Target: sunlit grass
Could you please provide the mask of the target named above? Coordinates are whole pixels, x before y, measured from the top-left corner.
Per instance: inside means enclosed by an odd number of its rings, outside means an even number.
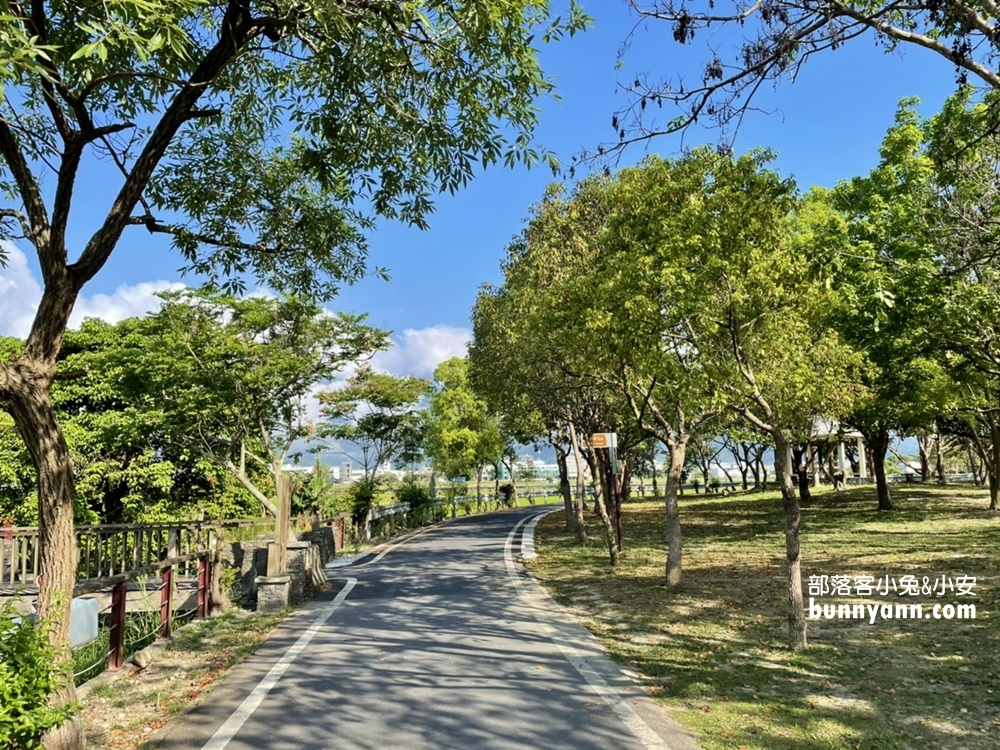
[[[680,503],[685,538],[683,587],[672,591],[662,582],[665,553],[664,511],[660,503],[632,503],[625,507],[626,550],[619,569],[610,571],[595,522],[589,530],[593,543],[581,549],[562,527],[559,513],[540,523],[537,546],[541,557],[531,568],[559,600],[574,608],[620,662],[630,665],[679,722],[700,734],[703,747],[766,750],[817,748],[1000,748],[1000,637],[996,617],[1000,516],[987,511],[987,492],[973,487],[893,486],[898,511],[878,514],[872,487],[820,493],[804,508],[802,531],[804,581],[811,575],[976,576],[976,620],[810,621],[810,649],[796,654],[786,648],[783,513],[775,493],[725,497],[687,496]],[[955,597],[908,597],[908,603],[963,602]]]

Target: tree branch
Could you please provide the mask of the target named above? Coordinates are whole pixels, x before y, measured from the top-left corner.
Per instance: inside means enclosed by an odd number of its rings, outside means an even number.
[[[53,248],[49,241],[50,227],[47,211],[38,185],[24,156],[18,147],[16,139],[7,122],[0,118],[0,152],[10,169],[15,181],[31,227],[30,238],[36,249],[41,267],[43,279],[46,283],[64,273],[66,260],[65,249]]]
[[[152,217],[153,216],[133,216],[128,219],[127,224],[143,226],[151,233],[161,233],[174,236],[194,239],[201,243],[214,246],[232,248],[267,254],[280,254],[287,251],[280,244],[274,248],[255,243],[248,243],[235,239],[223,239],[200,233],[190,231],[185,228],[171,225],[162,224]]]
[[[32,242],[32,228],[25,214],[20,211],[13,209],[0,209],[0,218],[14,218],[19,222],[24,238]]]
[[[264,27],[255,24],[249,17],[247,5],[237,0],[230,0],[222,24],[218,41],[203,59],[186,84],[177,94],[154,129],[118,194],[101,228],[92,236],[78,260],[69,267],[75,286],[79,288],[93,277],[106,263],[126,226],[130,223],[130,215],[143,193],[152,175],[181,126],[187,121],[197,101],[227,65],[254,36],[263,32]]]

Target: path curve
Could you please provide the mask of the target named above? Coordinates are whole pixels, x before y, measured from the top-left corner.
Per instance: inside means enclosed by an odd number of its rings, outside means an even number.
[[[360,563],[331,570],[340,590],[323,601],[314,601],[289,617],[255,655],[235,668],[201,704],[174,720],[154,743],[159,748],[219,750],[326,748],[418,750],[424,748],[501,749],[548,748],[651,750],[694,750],[696,742],[669,720],[664,711],[602,654],[597,640],[547,595],[518,562],[525,525],[551,509],[531,507],[457,520],[418,532]]]

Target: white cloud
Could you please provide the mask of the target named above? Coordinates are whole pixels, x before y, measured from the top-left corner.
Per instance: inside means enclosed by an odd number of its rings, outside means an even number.
[[[113,324],[130,317],[141,316],[158,309],[162,302],[157,293],[167,290],[183,289],[185,285],[181,283],[159,280],[152,282],[144,282],[134,285],[121,285],[112,295],[98,294],[91,297],[81,296],[78,300],[70,320],[70,327],[76,327],[86,318],[99,318]]]
[[[33,275],[24,253],[11,243],[4,243],[4,249],[8,255],[7,266],[0,269],[0,334],[21,337],[27,336],[42,293],[41,286]],[[70,327],[77,327],[87,317],[101,318],[111,323],[116,323],[126,318],[145,314],[157,309],[162,301],[155,294],[168,289],[177,289],[185,287],[182,283],[159,280],[131,285],[122,285],[111,294],[81,295],[78,299],[70,320]]]
[[[456,356],[465,356],[471,336],[469,329],[443,325],[437,325],[417,330],[411,329],[404,330],[401,339],[397,337],[389,351],[377,353],[373,358],[372,365],[375,369],[398,375],[413,375],[430,378],[435,368],[442,362]]]
[[[13,243],[3,242],[3,248],[7,258],[7,267],[0,267],[0,334],[24,338],[28,334],[41,294],[41,287],[29,269],[26,256]]]
[[[371,361],[372,367],[377,371],[401,376],[412,375],[429,378],[433,377],[433,372],[440,363],[455,356],[465,356],[472,332],[467,329],[443,325],[439,325],[421,329],[405,329],[401,337],[395,337],[390,349],[376,354]],[[330,381],[314,386],[304,400],[306,417],[315,422],[320,420],[320,406],[317,396],[318,392],[334,390],[344,387],[351,376],[356,372],[358,365],[351,362]]]

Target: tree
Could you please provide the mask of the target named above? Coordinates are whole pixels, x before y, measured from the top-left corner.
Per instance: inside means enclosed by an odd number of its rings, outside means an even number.
[[[134,376],[135,367],[161,354],[153,338],[144,332],[149,323],[132,318],[114,324],[88,318],[77,331],[69,331],[59,356],[59,367],[74,376],[53,384],[52,399],[71,453],[76,479],[75,521],[79,523],[130,523],[192,518],[201,510],[214,519],[253,511],[253,500],[226,471],[188,448],[185,441],[172,434],[164,415],[162,398],[147,389],[148,384]],[[1,444],[7,452],[5,463],[9,500],[0,499],[0,515],[13,514],[27,525],[38,522],[37,483],[30,457],[8,417],[4,414]],[[13,350],[23,346],[23,342],[13,340]]]
[[[869,35],[889,53],[904,45],[916,45],[935,53],[954,66],[959,85],[971,80],[988,89],[1000,89],[1000,77],[995,64],[1000,51],[1000,42],[994,30],[1000,19],[1000,11],[995,4],[960,0],[946,4],[924,0],[902,6],[895,4],[874,4],[857,0],[769,0],[753,3],[734,3],[732,8],[717,7],[714,1],[629,0],[630,7],[644,20],[663,22],[677,43],[688,44],[700,36],[711,39],[700,80],[686,81],[680,76],[656,78],[645,75],[629,76],[620,86],[628,95],[627,104],[612,117],[617,140],[600,150],[617,149],[634,142],[685,129],[696,122],[711,122],[734,131],[753,105],[753,99],[762,88],[786,78],[792,81],[811,56],[837,49],[855,38]],[[663,122],[658,115],[664,102],[678,106],[679,114]],[[731,43],[719,43],[729,29],[719,27],[729,27],[736,36]]]
[[[806,645],[806,624],[802,599],[799,504],[786,460],[790,434],[817,416],[838,414],[848,404],[852,389],[850,371],[855,359],[826,320],[832,296],[811,257],[802,255],[794,242],[793,213],[799,203],[793,183],[766,169],[769,153],[757,152],[739,157],[698,148],[685,157],[662,165],[662,170],[688,175],[684,185],[661,210],[666,222],[658,252],[680,260],[670,297],[698,302],[688,306],[683,325],[670,330],[686,351],[694,352],[708,382],[715,382],[724,404],[773,441],[777,477],[784,504],[790,640],[796,649]]]
[[[140,352],[127,345],[117,351],[124,358],[129,377],[120,386],[136,388],[158,407],[168,439],[226,470],[273,515],[274,505],[249,474],[247,459],[273,484],[297,440],[313,435],[314,427],[306,416],[306,399],[315,387],[333,377],[341,368],[386,346],[388,333],[363,324],[364,317],[345,313],[330,314],[313,301],[296,298],[249,297],[240,299],[219,294],[168,293],[159,312],[140,321],[135,347],[144,347]]]
[[[574,218],[579,234],[574,247],[591,247],[591,254],[577,269],[572,297],[577,309],[584,310],[577,330],[580,350],[586,353],[576,366],[582,368],[585,361],[598,368],[604,382],[620,392],[638,429],[657,438],[666,448],[669,456],[665,493],[668,549],[664,572],[668,586],[680,585],[682,573],[682,538],[678,499],[689,443],[706,436],[721,407],[715,385],[704,366],[701,350],[691,344],[689,333],[692,318],[702,305],[698,291],[684,285],[692,240],[677,208],[703,188],[700,171],[691,161],[673,162],[652,158],[635,168],[623,170],[613,180],[595,179],[578,187],[567,211],[571,217],[598,215],[602,224],[597,230]]]
[[[169,236],[191,270],[236,290],[248,276],[324,298],[365,272],[366,233],[378,215],[425,227],[434,190],[456,190],[468,181],[476,164],[534,162],[542,158],[531,143],[537,120],[536,100],[553,88],[540,70],[534,44],[582,29],[588,20],[577,7],[551,21],[546,0],[468,1],[458,3],[356,4],[239,0],[124,0],[114,3],[26,3],[14,0],[0,22],[5,96],[0,119],[0,181],[8,203],[0,209],[5,238],[20,236],[35,248],[42,274],[43,295],[22,354],[0,366],[0,405],[13,417],[38,472],[43,579],[39,599],[40,616],[53,622],[53,643],[64,642],[74,570],[72,518],[74,492],[71,460],[50,397],[59,350],[77,294],[103,267],[130,226]],[[120,185],[103,218],[85,217],[94,234],[74,248],[70,224],[75,187],[100,168],[103,157],[121,173]],[[49,741],[51,745],[82,746],[82,731],[77,723]],[[42,188],[52,171],[52,191]]]
[[[619,548],[610,512],[614,512],[606,451],[592,449],[587,442],[594,432],[620,431],[619,448],[623,465],[627,465],[629,453],[646,435],[625,434],[634,423],[623,397],[608,388],[608,374],[599,367],[597,373],[587,357],[599,342],[591,331],[581,332],[581,316],[587,314],[587,295],[581,292],[581,276],[591,270],[594,250],[587,229],[600,230],[603,212],[599,191],[588,191],[594,202],[562,200],[560,187],[554,185],[535,208],[524,232],[509,245],[503,268],[505,278],[502,287],[483,286],[473,313],[473,341],[470,347],[471,373],[477,389],[508,423],[518,424],[519,442],[550,429],[569,435],[570,452],[577,467],[577,484],[573,515],[579,541],[585,542],[584,513],[586,494],[583,464],[587,464],[596,487],[595,511],[600,515],[612,565],[617,563]]]
[[[505,442],[497,420],[488,413],[486,403],[475,394],[468,383],[468,364],[465,358],[454,357],[438,365],[434,373],[435,388],[430,397],[427,451],[437,469],[450,479],[476,476],[477,509],[482,507],[482,479],[486,466],[498,462],[505,450]]]
[[[416,410],[419,401],[430,393],[430,382],[411,376],[400,377],[385,373],[377,373],[367,364],[362,366],[349,378],[345,387],[318,393],[323,420],[317,427],[316,434],[319,438],[352,442],[361,452],[360,464],[363,468],[365,479],[371,480],[379,467],[395,459],[406,448],[413,449],[414,435],[422,426],[421,416]],[[341,447],[341,451],[348,455],[348,451]]]
[[[931,426],[946,405],[949,379],[935,359],[943,340],[934,331],[950,285],[947,277],[936,272],[939,250],[930,231],[933,165],[921,146],[923,134],[914,110],[915,100],[902,101],[895,122],[882,143],[880,164],[867,176],[840,183],[833,191],[813,190],[800,214],[802,242],[812,242],[825,250],[834,284],[838,289],[837,329],[856,350],[864,353],[865,365],[858,373],[867,394],[843,420],[863,435],[871,451],[880,511],[892,509],[885,464],[893,435]]]

